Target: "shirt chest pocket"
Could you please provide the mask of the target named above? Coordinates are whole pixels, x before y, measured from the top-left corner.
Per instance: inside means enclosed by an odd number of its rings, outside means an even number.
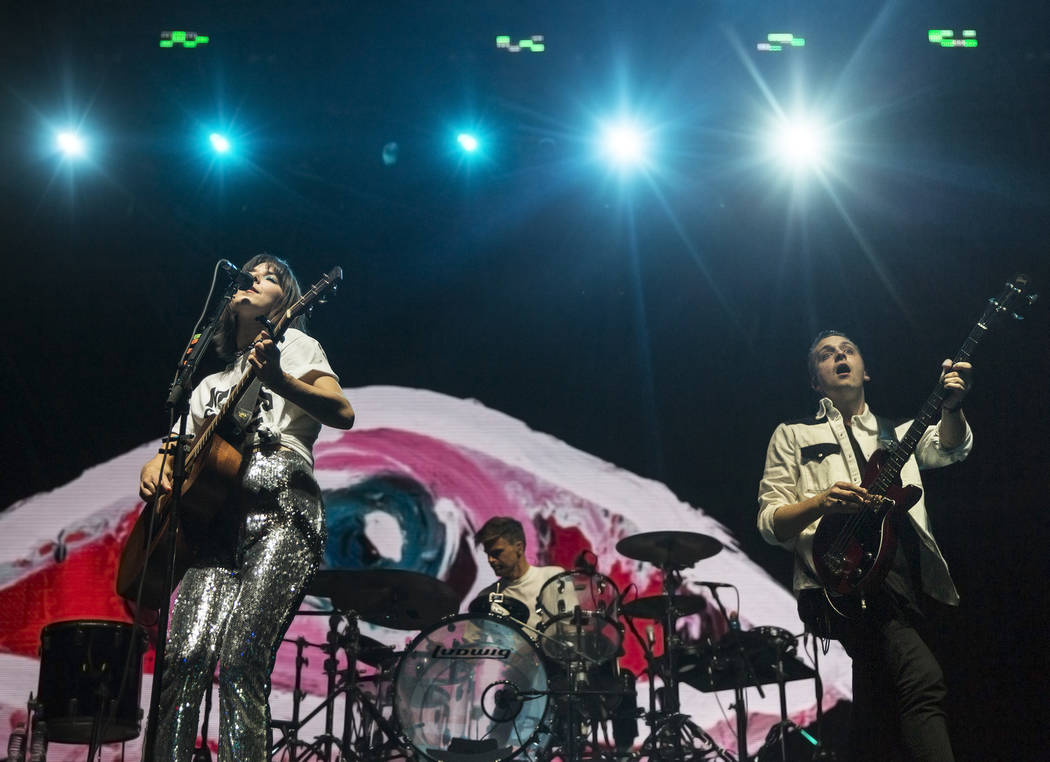
[[[844,475],[845,464],[841,456],[842,450],[840,445],[836,442],[822,442],[804,446],[800,450],[800,458],[801,472],[803,476],[803,491],[806,496],[812,495],[825,489],[836,481],[848,477],[848,473]]]

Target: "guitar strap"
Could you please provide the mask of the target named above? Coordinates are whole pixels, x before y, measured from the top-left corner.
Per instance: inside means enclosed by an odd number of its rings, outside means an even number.
[[[248,432],[248,428],[255,414],[262,383],[260,379],[256,378],[250,384],[229,416],[229,425],[224,427],[222,437],[235,447],[240,448],[243,443]]]

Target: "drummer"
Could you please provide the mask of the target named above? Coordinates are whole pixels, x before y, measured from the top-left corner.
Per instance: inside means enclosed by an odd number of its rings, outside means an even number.
[[[522,524],[513,518],[497,516],[486,521],[474,536],[475,544],[483,546],[489,565],[498,578],[495,582],[482,590],[469,606],[470,611],[476,613],[486,612],[501,613],[495,606],[491,594],[503,594],[503,601],[500,605],[514,618],[532,628],[529,632],[530,637],[536,638],[534,630],[541,624],[541,616],[536,605],[542,586],[550,579],[567,571],[559,566],[532,566],[525,557],[526,540]]]

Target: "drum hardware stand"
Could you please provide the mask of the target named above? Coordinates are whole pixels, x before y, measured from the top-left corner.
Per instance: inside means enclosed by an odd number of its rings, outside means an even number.
[[[727,635],[731,639],[740,660],[744,667],[745,680],[742,685],[740,680],[736,681],[734,688],[734,703],[732,707],[735,712],[737,723],[738,758],[743,761],[748,760],[747,745],[747,713],[744,701],[744,685],[755,684],[760,696],[765,697],[764,690],[758,682],[754,668],[740,639],[740,626],[738,616],[729,614],[718,594],[716,585],[708,586],[716,603],[728,623],[729,627]]]
[[[312,754],[331,760],[333,745],[338,749],[340,759],[383,759],[377,755],[362,755],[359,751],[374,751],[366,738],[367,750],[355,750],[353,734],[353,707],[355,703],[367,713],[389,739],[397,739],[397,732],[358,685],[356,668],[359,645],[359,632],[356,612],[329,614],[330,627],[324,646],[318,646],[328,655],[323,665],[327,678],[327,693],[324,701],[305,716],[300,716],[301,703],[306,694],[302,689],[302,667],[310,662],[302,654],[308,643],[302,637],[296,640],[297,651],[295,677],[293,690],[292,719],[288,721],[272,720],[270,726],[282,732],[283,737],[272,745],[270,753],[271,759],[284,747],[291,749],[293,760],[305,760]],[[310,743],[299,740],[299,730],[323,711],[325,712],[325,732]],[[334,734],[335,701],[339,695],[344,695],[344,725],[341,739]],[[342,670],[338,669],[337,652],[342,647],[347,658],[347,666]],[[348,624],[346,633],[339,633],[338,624],[344,617]],[[303,753],[297,751],[305,746]],[[308,612],[322,614],[328,612]]]
[[[656,657],[650,644],[643,640],[632,625],[631,629],[642,645],[647,658],[650,687],[650,710],[645,720],[652,730],[642,745],[642,755],[658,760],[673,760],[682,762],[695,759],[717,759],[726,762],[736,762],[732,756],[715,742],[713,738],[680,711],[680,697],[676,655],[681,645],[674,627],[681,614],[675,604],[675,593],[681,582],[680,568],[668,562],[660,566],[663,579],[663,594],[667,599],[663,628],[663,657]],[[660,690],[660,709],[656,709],[656,692],[654,680],[659,675],[663,684]]]

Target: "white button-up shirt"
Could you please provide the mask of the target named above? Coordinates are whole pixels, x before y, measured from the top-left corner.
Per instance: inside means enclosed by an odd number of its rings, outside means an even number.
[[[813,539],[819,520],[812,523],[795,538],[780,543],[773,530],[773,517],[778,508],[810,498],[839,481],[861,484],[863,464],[858,463],[841,414],[828,398],[822,398],[816,417],[780,424],[774,432],[768,447],[765,468],[759,491],[758,527],[765,541],[791,549],[795,555],[793,586],[796,592],[805,588],[819,588],[812,556]],[[946,562],[933,536],[922,496],[907,512],[920,540],[920,565],[924,592],[945,603],[956,605],[959,599]],[[941,467],[963,460],[972,449],[972,433],[967,423],[963,442],[952,450],[942,447],[937,425],[930,426],[923,434],[900,474],[903,484],[921,485],[920,469]],[[884,437],[892,428],[898,439],[904,436],[912,421],[894,427],[887,419],[878,419],[865,404],[864,413],[852,417],[851,430],[867,460],[880,445],[880,420]]]

